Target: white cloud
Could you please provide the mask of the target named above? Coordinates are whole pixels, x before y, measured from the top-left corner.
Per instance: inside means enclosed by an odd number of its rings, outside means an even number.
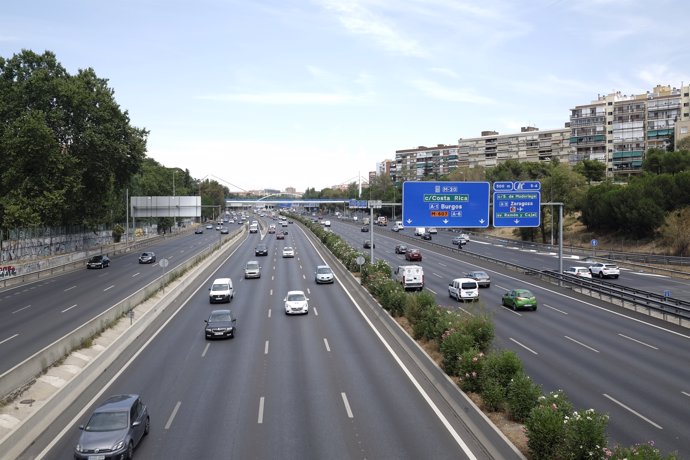
[[[473,91],[465,89],[448,88],[436,82],[425,79],[413,79],[409,83],[423,93],[433,98],[450,102],[463,102],[479,104],[495,104],[494,100],[488,97],[477,94]]]
[[[200,96],[200,99],[207,100],[212,100],[224,102],[237,102],[270,105],[339,105],[356,103],[360,98],[349,94],[341,93],[292,92],[281,92],[267,93],[248,93],[220,94]]]
[[[366,36],[374,40],[374,42],[384,49],[395,54],[410,56],[423,57],[427,55],[426,51],[421,47],[417,41],[406,36],[399,32],[400,28],[378,16],[360,2],[349,0],[321,0],[320,3],[328,10],[334,13],[345,29],[354,34]]]
[[[452,70],[447,68],[438,67],[429,68],[431,72],[436,73],[450,77],[454,78],[458,78],[459,76],[456,72]]]

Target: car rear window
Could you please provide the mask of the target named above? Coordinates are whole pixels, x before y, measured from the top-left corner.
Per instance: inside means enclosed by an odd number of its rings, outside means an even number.
[[[473,289],[477,288],[477,286],[476,282],[471,283],[469,282],[465,282],[461,284],[462,289]]]

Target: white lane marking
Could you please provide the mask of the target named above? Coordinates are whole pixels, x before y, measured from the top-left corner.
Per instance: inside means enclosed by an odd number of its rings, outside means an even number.
[[[442,276],[434,272],[431,274],[439,278],[443,278]]]
[[[331,351],[330,348],[328,341],[325,337],[323,340],[327,351],[329,352]]]
[[[317,307],[312,307],[312,308],[314,312],[315,316],[318,316],[318,312],[316,308]]]
[[[307,288],[307,294],[311,294],[311,292],[309,288]]]
[[[431,292],[432,294],[436,295],[438,294],[434,291],[427,287],[427,290]]]
[[[268,318],[271,318],[271,310],[269,307],[268,312]]]
[[[201,356],[202,358],[205,357],[210,346],[210,343],[207,343],[203,351]]]
[[[269,340],[266,340],[265,343],[264,353],[265,355],[268,354],[269,348]]]
[[[67,292],[77,287],[76,286],[75,284],[74,286],[72,286],[63,290],[63,292]]]
[[[61,311],[63,313],[68,311],[76,307],[78,305],[76,304],[72,305],[72,306],[65,309]]]
[[[513,338],[509,338],[509,340],[513,341],[513,342],[530,352],[534,354],[534,355],[538,355],[538,353],[514,339]]]
[[[600,351],[587,345],[583,343],[568,336],[563,336],[567,339],[579,345],[597,353]]]
[[[650,424],[655,427],[659,429],[663,429],[661,426],[642,415],[628,406],[619,401],[612,397],[607,394],[602,395],[607,398],[621,407],[627,410]]]
[[[670,278],[670,276],[658,274],[651,273],[637,272],[631,271],[628,273],[642,276],[654,277],[665,278]]]
[[[686,396],[690,397],[690,393],[683,391],[680,392]]]
[[[12,312],[12,314],[14,314],[22,311],[31,307],[31,305],[28,305]]]
[[[350,407],[347,396],[346,395],[343,391],[341,394],[342,398],[347,414],[349,418],[353,418],[353,414]]]
[[[134,274],[133,273],[132,278],[133,278],[140,275],[140,272],[138,272]]]
[[[108,287],[103,290],[103,292],[105,292],[113,288],[115,286],[113,285],[112,285]]]
[[[509,291],[509,289],[501,286],[499,285],[495,285],[498,289],[502,290]]]
[[[447,264],[439,263],[438,264],[443,267],[447,267],[448,265]]]
[[[271,280],[272,281],[274,281],[275,278],[274,275],[272,275]]]
[[[263,423],[264,402],[264,397],[262,396],[260,399],[259,406],[258,419],[258,423],[261,424]]]
[[[11,336],[1,341],[0,340],[0,344],[2,344],[9,341],[10,340],[18,336],[20,334],[15,334]]]
[[[273,289],[270,289],[269,295],[272,296],[273,294]]]
[[[565,315],[568,315],[568,313],[557,308],[551,306],[547,304],[542,304],[544,308],[545,307],[546,307],[556,311]]]
[[[619,336],[629,340],[648,347],[653,349],[658,350],[659,348],[657,347],[638,340],[633,338],[619,333]]]
[[[182,401],[178,401],[175,406],[164,428],[166,430],[168,430],[171,426],[178,411]]]

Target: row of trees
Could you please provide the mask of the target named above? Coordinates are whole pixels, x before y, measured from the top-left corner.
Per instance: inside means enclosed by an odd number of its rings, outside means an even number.
[[[132,126],[127,111],[122,111],[114,98],[114,91],[91,69],[79,70],[76,75],[70,75],[51,52],[40,54],[26,50],[8,59],[0,58],[0,226],[5,236],[11,228],[73,227],[91,229],[123,223],[126,217],[126,196],[167,195],[202,195],[202,215],[210,217],[222,209],[230,190],[213,180],[200,181],[191,177],[188,170],[165,167],[145,155],[148,130]],[[160,219],[161,227],[171,226],[171,219]]]

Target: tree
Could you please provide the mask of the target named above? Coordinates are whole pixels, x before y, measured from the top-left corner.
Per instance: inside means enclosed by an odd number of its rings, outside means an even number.
[[[605,179],[606,171],[606,165],[602,162],[595,160],[583,160],[575,165],[575,171],[580,174],[586,178],[588,184],[591,184],[591,182],[600,182]]]
[[[110,224],[126,211],[121,197],[132,176],[138,171],[145,156],[147,130],[131,127],[127,113],[120,110],[105,79],[98,78],[92,69],[80,70],[76,76],[69,75],[50,51],[41,55],[25,50],[9,59],[0,58],[0,149],[3,153],[0,177],[0,226],[48,226],[82,224],[92,228],[102,224]],[[23,210],[17,213],[17,202]]]

